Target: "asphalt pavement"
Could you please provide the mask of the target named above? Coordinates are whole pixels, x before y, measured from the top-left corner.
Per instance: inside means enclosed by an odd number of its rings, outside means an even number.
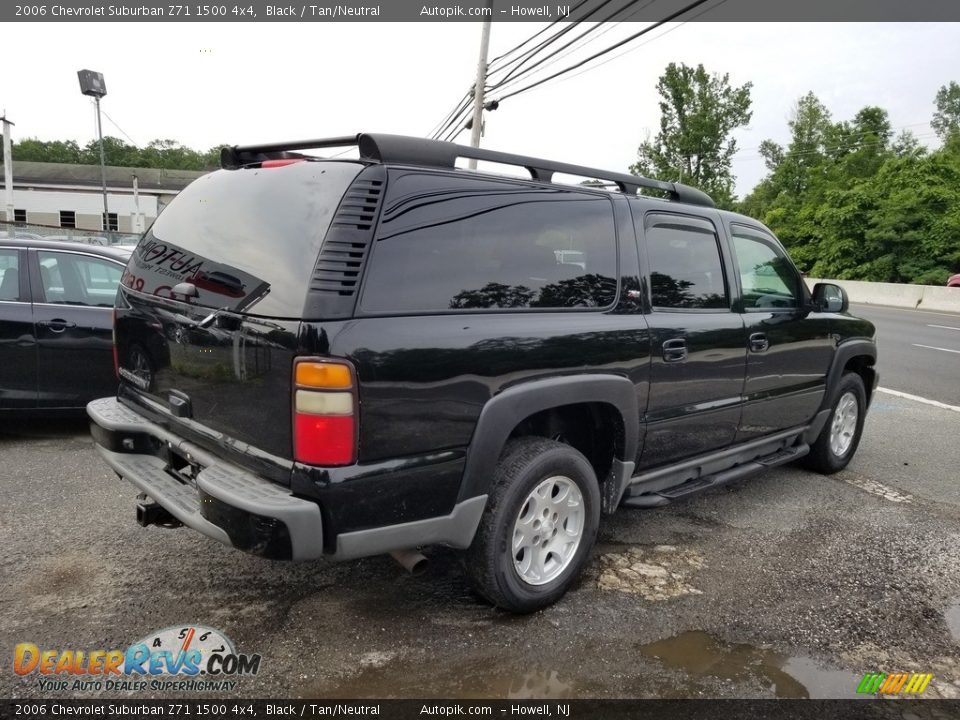
[[[872,321],[877,327],[878,349],[878,363],[881,386],[960,407],[960,314],[913,310],[871,305],[853,304],[850,313]]]
[[[472,593],[453,551],[430,549],[431,570],[414,579],[385,556],[340,564],[271,562],[231,550],[186,529],[141,528],[134,522],[135,489],[115,477],[92,448],[84,423],[12,422],[0,425],[0,574],[0,650],[8,655],[0,667],[0,697],[150,697],[151,692],[43,690],[37,675],[15,676],[10,667],[14,645],[31,641],[43,649],[122,649],[158,629],[200,623],[221,630],[242,652],[262,655],[259,674],[241,679],[231,696],[280,698],[439,697],[443,698],[852,697],[865,672],[932,672],[927,697],[960,697],[960,413],[881,393],[872,406],[858,454],[848,469],[829,478],[788,466],[655,510],[624,510],[604,520],[593,562],[577,587],[553,607],[522,618],[493,609]],[[897,373],[888,369],[883,383],[898,386]],[[172,692],[166,697],[198,698],[197,692]],[[905,390],[924,391],[924,385],[901,385]],[[888,337],[881,350],[892,354]]]

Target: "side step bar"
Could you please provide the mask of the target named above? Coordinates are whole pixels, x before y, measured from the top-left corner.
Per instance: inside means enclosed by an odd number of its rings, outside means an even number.
[[[798,444],[766,455],[711,475],[702,476],[665,490],[624,497],[620,506],[630,508],[651,508],[666,505],[673,501],[750,476],[762,470],[791,462],[808,454],[810,449],[808,444]]]

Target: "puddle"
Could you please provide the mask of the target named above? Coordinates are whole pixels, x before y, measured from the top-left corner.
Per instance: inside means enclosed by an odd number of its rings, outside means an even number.
[[[692,631],[670,638],[639,646],[641,655],[658,659],[667,667],[687,673],[692,681],[686,689],[680,683],[674,688],[682,690],[686,696],[696,696],[697,679],[710,678],[741,683],[755,682],[770,690],[779,698],[857,698],[856,688],[861,678],[851,673],[826,668],[809,658],[793,657],[745,644],[734,644],[723,642],[704,632]]]
[[[945,620],[949,630],[954,640],[960,643],[960,597],[954,599],[944,614]]]
[[[701,594],[700,590],[690,585],[688,581],[694,573],[706,565],[701,555],[691,550],[669,545],[659,545],[651,547],[632,547],[626,551],[602,554],[597,559],[594,571],[597,587],[602,590],[609,590],[639,595],[648,600],[662,600],[692,594]]]
[[[323,685],[318,684],[305,690],[302,698],[430,698],[439,697],[455,699],[569,699],[583,694],[574,683],[554,670],[526,670],[513,673],[501,669],[486,675],[479,673],[478,668],[496,668],[503,662],[491,659],[487,662],[475,662],[466,667],[448,666],[426,673],[418,663],[392,661],[380,666],[367,666],[348,678],[334,679]]]

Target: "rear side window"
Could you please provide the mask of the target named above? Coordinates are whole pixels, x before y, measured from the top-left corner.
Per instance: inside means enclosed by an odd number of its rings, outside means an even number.
[[[119,264],[103,259],[80,254],[40,251],[36,254],[39,262],[43,295],[46,303],[101,307],[112,307],[123,270]]]
[[[194,304],[269,317],[300,318],[313,270],[323,237],[346,189],[364,166],[354,162],[301,162],[286,166],[266,169],[221,170],[193,181],[161,214],[135,250],[123,279],[123,285],[145,293],[168,298],[176,284],[190,281],[198,291]]]
[[[15,249],[0,249],[0,301],[17,301],[21,300],[19,281],[19,252]]]
[[[651,214],[645,218],[645,239],[650,270],[652,303],[654,307],[669,309],[721,309],[730,307],[716,231],[711,224],[705,221],[666,215]]]
[[[603,196],[559,188],[544,188],[493,179],[409,172],[391,176],[381,224],[364,287],[361,308],[368,313],[431,312],[489,309],[603,308],[612,304],[616,296],[617,252],[611,200]]]

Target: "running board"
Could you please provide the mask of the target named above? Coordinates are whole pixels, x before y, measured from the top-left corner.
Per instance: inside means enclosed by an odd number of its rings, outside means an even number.
[[[619,506],[630,508],[644,508],[659,507],[679,499],[747,477],[765,469],[788,463],[807,455],[810,449],[808,444],[801,444],[782,449],[770,454],[717,473],[693,479],[676,486],[660,491],[625,497]]]

